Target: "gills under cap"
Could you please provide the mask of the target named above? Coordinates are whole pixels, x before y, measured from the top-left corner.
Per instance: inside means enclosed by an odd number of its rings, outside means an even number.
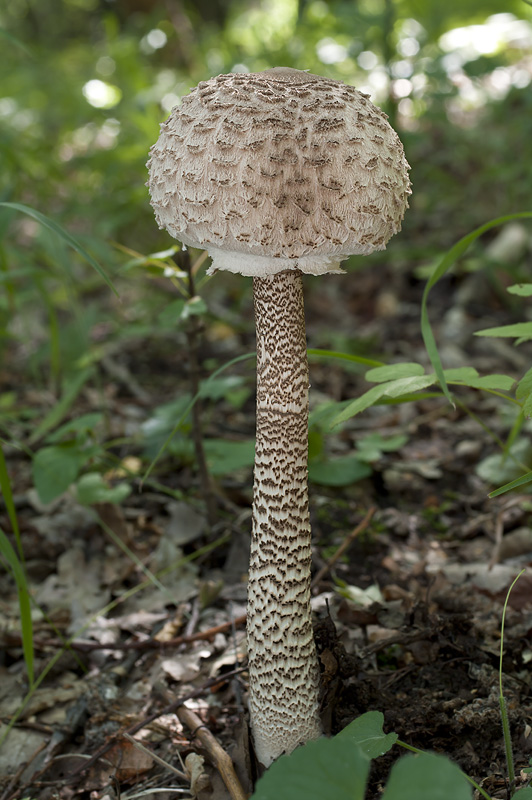
[[[400,229],[410,193],[409,169],[401,142],[384,115],[363,93],[346,84],[290,68],[280,67],[258,73],[221,75],[200,83],[173,109],[150,153],[148,185],[157,223],[185,245],[209,250],[213,270],[220,269],[261,277],[291,268],[314,274],[340,271],[339,262],[353,254],[365,254],[384,249],[390,237]]]

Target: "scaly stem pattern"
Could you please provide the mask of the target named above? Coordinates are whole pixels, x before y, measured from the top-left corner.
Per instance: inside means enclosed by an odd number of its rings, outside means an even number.
[[[254,280],[254,295],[257,338],[257,409],[252,538],[248,595],[248,640],[251,724],[257,758],[266,767],[284,752],[290,752],[301,743],[319,737],[321,730],[318,709],[319,670],[312,629],[310,604],[311,541],[308,495],[308,395],[309,381],[301,272],[293,270]]]

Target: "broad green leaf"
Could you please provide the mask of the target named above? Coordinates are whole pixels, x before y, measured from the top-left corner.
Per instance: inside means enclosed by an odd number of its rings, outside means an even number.
[[[161,312],[158,317],[158,320],[163,327],[173,327],[178,325],[182,317],[185,304],[185,300],[181,299],[176,299],[167,305]]]
[[[76,239],[53,220],[31,207],[20,203],[4,202],[0,202],[0,206],[23,213],[31,217],[42,225],[56,234],[68,244],[93,267],[118,297],[118,293],[104,269],[98,263],[85,249]]]
[[[518,383],[516,390],[516,398],[521,401],[528,397],[532,391],[532,368],[530,368],[520,380]]]
[[[495,227],[515,219],[532,218],[532,212],[520,212],[491,220],[473,231],[458,241],[445,255],[433,272],[425,287],[422,300],[421,321],[422,334],[429,358],[442,388],[450,403],[454,405],[449,391],[446,382],[441,361],[432,329],[430,323],[428,313],[428,298],[431,290],[434,286],[465,252],[472,243],[485,232]]]
[[[515,380],[508,376],[500,374],[493,374],[480,377],[476,379],[471,379],[463,382],[468,386],[472,388],[499,391],[511,391],[515,385]]]
[[[335,737],[334,739],[322,738],[316,741],[311,741],[288,756],[283,756],[276,761],[259,780],[251,800],[363,800],[370,762],[366,755],[348,738]]]
[[[475,368],[468,366],[464,367],[444,369],[444,376],[447,381],[467,381],[479,377],[479,373]]]
[[[515,284],[507,287],[507,291],[511,294],[517,295],[523,297],[528,297],[532,296],[532,283],[523,283],[519,284]]]
[[[530,463],[532,452],[530,441],[526,438],[521,437],[515,441],[506,453],[494,453],[481,460],[476,466],[476,473],[484,480],[494,485],[505,483],[518,479]]]
[[[369,370],[365,375],[365,379],[369,382],[379,383],[402,378],[416,377],[424,375],[425,371],[422,365],[415,363],[406,362],[387,365]]]
[[[475,332],[475,335],[487,337],[498,337],[517,338],[532,339],[532,322],[525,322],[490,328]]]
[[[105,480],[101,474],[94,472],[89,472],[78,479],[76,486],[76,491],[79,502],[83,505],[92,505],[98,503],[109,503],[120,504],[131,492],[131,488],[128,484],[123,482],[111,487]]]
[[[532,800],[532,787],[528,786],[518,790],[513,796],[518,800]]]
[[[357,454],[360,459],[370,463],[377,460],[381,457],[383,452],[393,452],[398,450],[408,441],[408,437],[403,434],[399,434],[389,437],[384,437],[378,433],[374,433],[359,440],[356,445]]]
[[[385,734],[383,730],[384,715],[380,712],[375,711],[367,712],[356,719],[343,729],[335,738],[346,738],[358,745],[366,756],[371,759],[376,758],[389,751],[398,739],[397,734],[393,733]]]
[[[5,533],[0,528],[0,554],[8,565],[17,586],[24,657],[30,685],[34,683],[34,661],[33,638],[33,627],[31,615],[31,606],[25,571],[23,566]]]
[[[516,399],[522,403],[522,412],[524,416],[528,418],[532,416],[532,367],[525,374],[518,384],[516,390]]]
[[[255,443],[253,439],[241,441],[231,441],[220,439],[206,439],[204,442],[204,447],[209,470],[213,476],[225,475],[240,469],[253,466],[254,457]]]
[[[381,800],[451,800],[471,800],[472,796],[471,788],[458,766],[444,756],[427,753],[417,755],[408,755],[400,759],[392,768],[388,782]]]
[[[355,455],[350,456],[312,461],[309,462],[309,479],[315,483],[330,486],[345,486],[350,485],[371,475],[372,471],[371,467],[366,462],[361,460]]]
[[[42,448],[35,454],[32,467],[34,484],[40,499],[44,504],[48,504],[68,489],[71,484],[75,481],[81,468],[88,458],[89,454],[80,450],[75,442],[58,445],[54,445]]]

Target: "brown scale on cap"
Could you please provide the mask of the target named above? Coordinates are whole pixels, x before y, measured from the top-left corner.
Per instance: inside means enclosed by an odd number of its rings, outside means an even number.
[[[213,261],[211,270],[222,269],[253,276],[257,341],[257,417],[252,534],[248,597],[249,704],[252,732],[258,760],[266,767],[282,754],[320,735],[319,702],[319,668],[313,636],[310,603],[311,540],[307,479],[309,382],[301,273],[338,272],[340,262],[351,254],[366,254],[383,248],[400,226],[410,192],[408,168],[401,143],[382,112],[354,87],[296,70],[277,68],[261,73],[222,75],[199,84],[171,114],[151,152],[149,186],[157,222],[185,244],[208,249]]]

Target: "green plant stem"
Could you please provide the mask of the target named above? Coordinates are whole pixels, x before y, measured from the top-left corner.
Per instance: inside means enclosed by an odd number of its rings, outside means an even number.
[[[472,778],[462,771],[460,772],[464,777],[481,795],[486,800],[493,800]],[[417,754],[423,754],[425,751],[417,748],[406,743],[401,740],[397,739],[396,742],[397,745],[405,749]]]
[[[191,411],[192,417],[192,434],[196,458],[198,466],[202,494],[205,502],[208,522],[211,528],[217,523],[218,519],[217,503],[203,445],[202,428],[203,404],[199,398],[194,404]],[[188,349],[188,357],[190,376],[191,394],[196,397],[199,393],[200,385],[200,371],[198,353],[200,326],[197,318],[193,315],[186,327],[186,334]],[[189,252],[182,250],[176,257],[177,264],[188,274],[188,288],[189,300],[196,295],[194,277]]]
[[[506,702],[503,693],[503,684],[502,680],[503,668],[504,640],[504,631],[507,606],[512,589],[525,570],[523,569],[516,577],[510,586],[508,590],[503,608],[501,627],[501,637],[499,667],[499,702],[507,766],[510,796],[513,796],[515,789],[515,773],[512,744]]]

